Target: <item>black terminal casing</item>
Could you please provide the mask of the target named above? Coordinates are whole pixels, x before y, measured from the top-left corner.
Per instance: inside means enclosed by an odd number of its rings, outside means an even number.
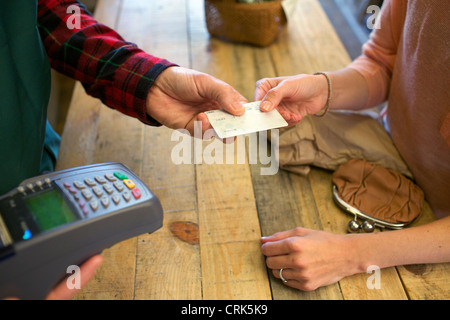
[[[159,200],[141,180],[128,168],[120,163],[113,162],[85,166],[55,172],[24,181],[20,186],[30,185],[35,181],[41,181],[49,177],[53,183],[67,179],[78,179],[84,175],[100,174],[104,172],[120,171],[124,173],[136,183],[142,194],[138,201],[123,204],[119,209],[113,210],[112,205],[108,212],[90,216],[84,218],[36,235],[28,240],[16,241],[8,246],[4,246],[0,252],[0,298],[13,297],[21,299],[44,299],[53,287],[67,275],[67,268],[72,265],[80,266],[88,258],[117,243],[132,237],[147,233],[151,233],[162,227],[163,219],[163,211]],[[1,197],[0,201],[4,201],[18,193],[16,189]]]

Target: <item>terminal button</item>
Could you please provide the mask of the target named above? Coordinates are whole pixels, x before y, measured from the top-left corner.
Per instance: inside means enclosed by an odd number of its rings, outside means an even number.
[[[82,194],[86,200],[90,200],[92,197],[92,193],[87,189],[85,189],[81,191]]]
[[[77,192],[77,190],[75,188],[71,187],[67,190],[72,194],[76,194]]]
[[[139,199],[141,196],[141,192],[137,187],[133,189],[131,190],[133,191],[131,191],[135,199]]]
[[[101,176],[95,176],[95,179],[98,183],[103,184],[107,182],[106,179]]]
[[[40,188],[42,191],[43,189],[43,181],[42,180],[38,180],[37,182],[36,180],[36,186]]]
[[[97,200],[98,199],[95,199],[91,200],[89,204],[91,205],[89,206],[93,209],[92,210],[96,211],[98,208],[99,204]]]
[[[112,174],[106,174],[105,176],[107,180],[110,180],[108,181],[113,182],[117,180],[115,176]]]
[[[93,188],[92,187],[92,191],[95,193],[97,197],[101,197],[103,194],[102,188],[101,190],[99,186],[98,188],[97,186]]]
[[[74,181],[73,183],[76,188],[79,189],[83,189],[87,187],[82,183],[84,182],[78,181]]]
[[[128,202],[131,198],[131,193],[129,191],[125,191],[122,195],[125,200],[126,201]]]
[[[105,191],[109,194],[112,194],[114,191],[113,187],[109,184],[105,184],[103,187]]]
[[[124,181],[123,179],[124,184],[130,189],[132,189],[136,186],[135,185],[133,181],[129,179],[125,179]]]
[[[100,198],[100,202],[102,203],[103,207],[107,208],[110,202],[109,203],[109,198],[106,196],[104,196]]]
[[[112,200],[116,205],[119,204],[119,203],[121,199],[119,194],[114,194],[111,199],[112,199]]]
[[[119,179],[121,180],[128,179],[128,177],[120,172],[114,172],[113,174]]]
[[[114,182],[113,184],[115,187],[119,192],[123,191],[124,187],[122,183],[118,181]]]
[[[87,185],[91,187],[95,186],[96,185],[95,181],[91,178],[87,178],[84,180]]]
[[[80,207],[80,208],[84,208],[86,204],[84,200],[82,199],[81,198],[78,202],[78,203]]]

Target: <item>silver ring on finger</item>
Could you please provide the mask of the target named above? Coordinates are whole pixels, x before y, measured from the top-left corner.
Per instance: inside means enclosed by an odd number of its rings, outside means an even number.
[[[286,283],[288,280],[285,279],[282,274],[283,270],[283,268],[281,268],[279,273],[280,279],[284,282],[282,283]]]

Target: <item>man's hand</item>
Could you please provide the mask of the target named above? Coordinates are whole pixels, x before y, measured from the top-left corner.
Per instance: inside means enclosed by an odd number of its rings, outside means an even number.
[[[94,275],[96,271],[100,266],[103,261],[103,257],[100,255],[95,255],[90,258],[81,265],[80,268],[81,278],[80,289],[69,289],[67,285],[67,278],[65,278],[58,283],[50,292],[44,300],[69,300],[73,298],[76,294],[79,291],[89,282]],[[20,300],[16,297],[9,297],[4,300]]]
[[[210,75],[180,67],[170,67],[160,74],[149,91],[147,98],[147,113],[163,125],[173,129],[185,129],[189,131],[192,136],[194,133],[194,121],[202,121],[202,133],[212,128],[208,120],[207,115],[203,112],[216,109],[223,109],[234,115],[241,115],[246,111],[242,105],[248,101],[229,85],[222,81],[217,79]]]
[[[103,261],[103,257],[100,255],[95,255],[83,263],[80,267],[81,278],[81,282],[80,287],[83,288],[91,279],[94,275],[96,271],[100,266]],[[46,298],[46,300],[71,300],[80,289],[70,289],[67,287],[66,278],[65,278],[50,292]]]

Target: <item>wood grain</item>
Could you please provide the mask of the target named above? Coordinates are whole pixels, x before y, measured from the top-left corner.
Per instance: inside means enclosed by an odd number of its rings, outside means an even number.
[[[164,209],[164,224],[160,230],[124,241],[104,251],[104,262],[92,281],[77,295],[75,299],[181,299],[185,300],[216,299],[274,299],[285,300],[326,299],[446,299],[450,297],[450,264],[400,266],[381,270],[381,290],[369,289],[367,285],[368,274],[364,273],[343,279],[338,283],[310,292],[304,292],[286,287],[267,270],[260,248],[260,237],[299,226],[343,234],[349,219],[334,203],[331,196],[331,172],[313,168],[308,178],[280,170],[275,175],[264,175],[261,170],[267,167],[260,162],[249,163],[251,140],[217,147],[216,160],[222,157],[224,164],[207,164],[204,151],[216,145],[217,141],[197,141],[190,137],[183,138],[170,129],[149,127],[104,106],[97,100],[87,96],[81,85],[76,84],[62,140],[58,169],[99,162],[120,161],[130,167],[147,184],[160,200]],[[97,19],[114,28],[126,39],[135,43],[149,53],[165,58],[185,67],[208,73],[232,85],[248,100],[252,100],[256,81],[262,78],[335,70],[344,67],[350,59],[317,0],[299,0],[287,26],[271,46],[264,48],[233,44],[210,37],[206,30],[202,0],[172,0],[164,1],[132,0],[99,0],[96,12]],[[176,165],[172,152],[182,140],[190,146],[191,162]],[[415,224],[422,224],[435,219],[427,206],[423,215]],[[199,152],[201,162],[195,162],[195,152]],[[245,161],[236,161],[243,152]]]

